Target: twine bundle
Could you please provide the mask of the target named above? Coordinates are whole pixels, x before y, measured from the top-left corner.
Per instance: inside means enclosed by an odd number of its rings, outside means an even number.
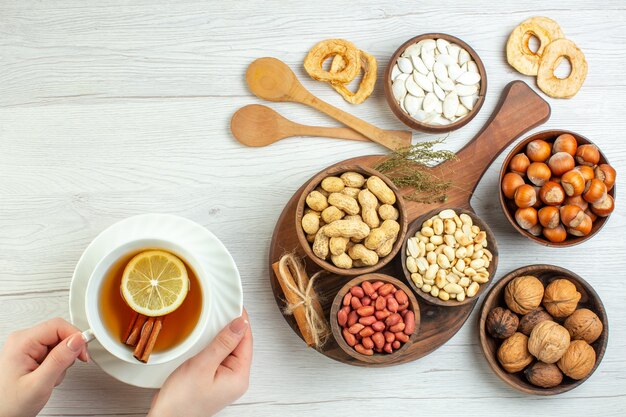
[[[294,315],[305,340],[309,346],[314,346],[318,348],[324,345],[330,333],[329,327],[324,317],[322,309],[313,287],[314,282],[322,273],[318,272],[309,279],[302,263],[294,254],[290,253],[282,256],[275,268],[277,277],[285,295],[287,305],[283,312],[288,315]]]

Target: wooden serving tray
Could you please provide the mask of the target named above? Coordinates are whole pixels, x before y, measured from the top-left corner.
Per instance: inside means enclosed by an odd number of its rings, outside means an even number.
[[[525,132],[547,121],[550,116],[550,106],[523,81],[513,81],[505,87],[499,103],[483,129],[465,146],[457,154],[457,159],[445,162],[433,168],[435,174],[454,183],[448,194],[448,202],[428,204],[406,201],[406,211],[409,223],[430,210],[440,207],[461,207],[471,210],[470,199],[477,184],[488,167],[503,149]],[[391,366],[416,360],[430,353],[448,341],[462,326],[475,306],[476,302],[457,307],[448,307],[432,305],[420,301],[421,325],[414,343],[399,356],[383,363],[364,363],[353,358],[340,349],[333,337],[318,351],[328,357],[347,364],[374,367]],[[270,282],[278,307],[283,311],[285,304],[282,292],[271,265],[287,252],[293,252],[304,258],[304,252],[299,244],[295,228],[295,213],[298,200],[305,184],[289,200],[277,222],[270,246],[269,256]],[[329,319],[331,305],[338,291],[352,277],[329,274],[316,280],[315,288],[327,319]],[[335,165],[362,165],[373,168],[385,155],[372,155],[348,159]],[[405,282],[399,253],[392,262],[377,271],[393,276]],[[294,317],[283,315],[289,325],[302,338]],[[305,260],[309,276],[321,269],[313,262]],[[411,190],[401,190],[401,194],[409,194]]]

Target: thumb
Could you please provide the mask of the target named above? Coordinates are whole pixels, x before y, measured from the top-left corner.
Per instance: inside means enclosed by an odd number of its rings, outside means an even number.
[[[238,317],[225,327],[206,348],[197,355],[197,358],[203,362],[216,369],[231,353],[239,344],[245,335],[245,332],[249,325],[248,320],[243,317]]]
[[[32,373],[39,384],[50,387],[54,387],[62,377],[64,373],[74,362],[84,350],[86,343],[81,334],[82,333],[75,333],[59,343],[55,348],[51,350],[39,367]]]

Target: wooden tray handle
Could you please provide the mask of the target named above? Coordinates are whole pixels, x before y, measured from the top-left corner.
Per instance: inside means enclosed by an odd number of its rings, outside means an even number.
[[[453,202],[449,200],[448,204],[453,203],[469,207],[469,202],[475,188],[485,172],[492,162],[507,146],[524,133],[548,120],[551,113],[550,105],[536,93],[524,81],[512,81],[504,89],[500,100],[493,113],[481,131],[466,145],[457,154],[457,159],[446,162],[434,168],[437,174],[453,182],[455,188],[463,190]]]

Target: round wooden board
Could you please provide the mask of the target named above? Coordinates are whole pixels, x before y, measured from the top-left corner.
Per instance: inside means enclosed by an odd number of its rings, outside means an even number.
[[[409,223],[427,211],[440,207],[462,207],[472,210],[469,202],[476,185],[489,165],[505,147],[526,131],[546,121],[550,115],[550,106],[521,81],[513,81],[505,88],[498,106],[480,133],[459,151],[455,160],[446,162],[433,168],[434,174],[454,182],[454,186],[445,203],[425,204],[406,201],[407,216]],[[347,364],[372,367],[391,366],[416,360],[430,353],[448,341],[460,328],[468,318],[476,302],[456,307],[436,306],[420,301],[421,326],[414,342],[403,354],[387,362],[374,364],[361,362],[344,353],[332,338],[318,351],[328,357]],[[285,306],[281,288],[272,269],[272,264],[278,261],[283,254],[293,252],[305,259],[307,273],[311,276],[320,269],[314,262],[306,260],[295,231],[295,214],[297,202],[306,183],[290,199],[277,222],[270,246],[269,255],[270,281],[277,304],[281,311]],[[316,281],[315,290],[320,299],[326,319],[329,319],[331,305],[337,292],[350,278],[329,273]],[[401,264],[401,257],[399,253],[390,263],[377,271],[390,275],[406,283]],[[374,167],[384,155],[373,155],[348,159],[335,165],[360,165]],[[283,315],[289,325],[302,338],[293,316]],[[411,191],[401,190],[405,194]]]

